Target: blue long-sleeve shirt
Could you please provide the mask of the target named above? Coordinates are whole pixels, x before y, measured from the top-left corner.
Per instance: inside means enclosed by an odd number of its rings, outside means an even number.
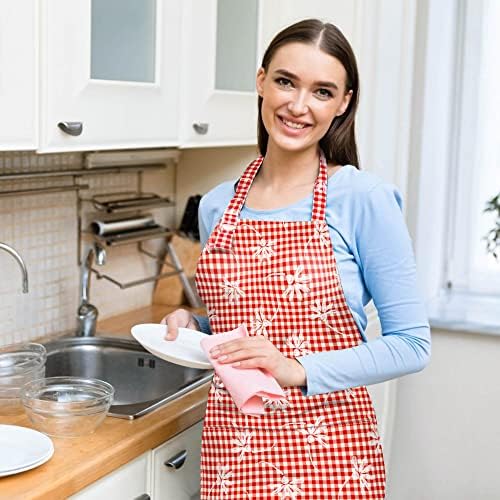
[[[328,179],[326,218],[337,262],[338,272],[345,296],[359,330],[362,343],[352,348],[311,354],[297,358],[306,371],[307,387],[303,388],[304,395],[312,395],[377,383],[421,370],[430,361],[430,331],[423,303],[417,291],[416,270],[412,246],[401,209],[402,203],[401,196],[395,187],[382,181],[378,176],[346,164]],[[220,184],[201,199],[199,210],[200,237],[203,246],[234,194],[234,180]],[[312,195],[296,203],[279,209],[259,210],[243,207],[240,217],[247,219],[291,221],[310,220],[312,208]],[[365,335],[367,320],[364,308],[372,299],[381,322],[382,336],[369,341]],[[211,333],[208,320],[203,317],[196,317],[204,333]]]

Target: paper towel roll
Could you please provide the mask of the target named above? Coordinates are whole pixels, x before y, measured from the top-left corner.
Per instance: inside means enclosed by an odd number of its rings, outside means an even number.
[[[156,225],[152,215],[148,214],[134,217],[130,217],[108,221],[102,220],[95,220],[90,223],[90,228],[93,233],[99,235],[103,235],[116,234],[116,233],[142,229]]]

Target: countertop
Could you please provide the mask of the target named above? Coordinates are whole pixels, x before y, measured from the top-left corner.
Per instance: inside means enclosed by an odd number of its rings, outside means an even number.
[[[45,464],[32,470],[0,479],[0,499],[47,499],[54,500],[66,498],[150,449],[154,448],[203,418],[205,410],[209,382],[172,402],[144,416],[132,421],[108,416],[93,434],[78,438],[52,438],[55,449],[53,457]],[[131,337],[124,332],[129,332],[132,324],[157,322],[172,309],[167,306],[158,306],[152,305],[99,322],[98,330],[107,335]],[[25,414],[8,417],[0,415],[0,423],[33,427]]]

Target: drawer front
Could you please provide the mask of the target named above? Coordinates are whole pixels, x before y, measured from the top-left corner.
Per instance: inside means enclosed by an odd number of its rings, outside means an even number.
[[[201,436],[203,422],[199,422],[170,440],[166,443],[153,450],[153,477],[152,496],[153,500],[158,499],[193,500],[199,498],[200,484],[200,458]]]
[[[70,497],[70,500],[134,500],[138,498],[145,498],[149,493],[149,461],[151,457],[151,452],[149,451],[92,484]]]

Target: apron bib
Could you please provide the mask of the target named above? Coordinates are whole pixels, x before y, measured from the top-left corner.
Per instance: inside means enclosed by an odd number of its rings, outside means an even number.
[[[314,186],[311,221],[284,222],[239,219],[239,215],[253,180],[264,160],[261,155],[249,165],[240,179],[234,196],[203,249],[196,272],[197,290],[207,309],[213,334],[232,330],[245,323],[250,335],[264,335],[286,356],[291,358],[319,352],[350,348],[361,343],[361,337],[346,301],[337,272],[334,252],[325,218],[328,174],[325,160],[321,155],[319,173]],[[378,500],[385,498],[385,469],[375,413],[366,388],[362,387],[307,397],[296,387],[285,388],[287,402],[265,401],[265,414],[260,416],[248,416],[239,411],[218,377],[214,375],[209,394],[202,439],[201,468],[201,499],[340,499]]]

